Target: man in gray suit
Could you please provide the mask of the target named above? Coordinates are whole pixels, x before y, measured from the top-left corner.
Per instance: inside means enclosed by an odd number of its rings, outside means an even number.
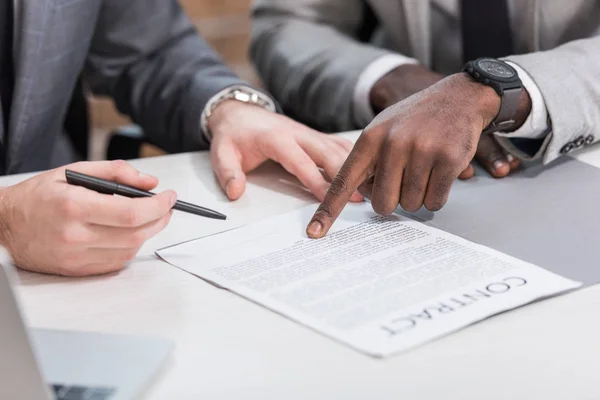
[[[454,178],[473,176],[470,160],[475,157],[496,177],[506,176],[518,162],[515,157],[548,163],[560,156],[595,143],[600,125],[600,4],[597,0],[376,0],[256,0],[253,13],[255,21],[252,55],[269,88],[290,114],[321,129],[340,130],[366,128],[308,228],[309,236],[319,237],[326,233],[355,188],[362,184],[363,193],[371,197],[374,209],[383,214],[391,213],[399,203],[407,211],[414,211],[424,205],[431,210],[439,210],[445,203]]]
[[[64,183],[64,165],[75,161],[71,145],[62,129],[64,118],[76,81],[82,70],[84,81],[94,93],[111,96],[119,109],[141,126],[149,140],[170,152],[207,149],[211,143],[213,164],[219,182],[231,200],[241,197],[245,186],[245,173],[268,159],[275,159],[296,176],[319,198],[323,198],[328,186],[318,167],[332,177],[337,173],[351,147],[350,143],[314,131],[274,112],[276,104],[270,97],[250,87],[233,74],[199,36],[175,0],[0,0],[0,173],[11,174],[56,168],[17,185],[0,189],[0,244],[7,248],[18,266],[34,271],[72,275],[90,275],[118,270],[135,255],[144,241],[161,230],[168,222],[177,194],[168,191],[146,199],[129,199],[104,195]],[[124,161],[111,162],[86,162],[69,165],[71,169],[149,190],[157,185],[157,179],[141,174]]]

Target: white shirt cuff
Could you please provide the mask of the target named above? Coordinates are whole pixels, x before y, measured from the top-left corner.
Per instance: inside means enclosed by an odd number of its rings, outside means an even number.
[[[353,93],[353,109],[354,121],[357,126],[362,128],[369,124],[375,116],[373,109],[370,102],[370,93],[372,88],[378,80],[399,66],[407,64],[417,64],[418,60],[398,54],[388,54],[380,57],[375,60],[365,68],[359,77]]]
[[[526,120],[520,128],[513,132],[506,132],[497,133],[498,136],[509,138],[516,138],[539,139],[545,136],[548,132],[548,112],[542,95],[538,87],[529,74],[515,63],[507,61],[517,72],[522,82],[530,97],[532,106],[530,113]]]

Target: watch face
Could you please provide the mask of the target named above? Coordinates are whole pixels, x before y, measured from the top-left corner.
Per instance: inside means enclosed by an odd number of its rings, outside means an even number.
[[[511,78],[515,76],[515,71],[511,67],[504,63],[496,60],[489,59],[485,59],[478,62],[478,67],[484,72],[492,76],[493,77],[506,79]]]

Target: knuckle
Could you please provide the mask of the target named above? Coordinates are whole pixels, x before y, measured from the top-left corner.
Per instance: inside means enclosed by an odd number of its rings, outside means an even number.
[[[440,152],[443,152],[443,149],[434,142],[430,140],[417,140],[413,145],[413,153],[421,156],[425,156],[429,157],[434,156]]]
[[[130,168],[130,164],[129,164],[124,160],[111,160],[110,163],[111,168],[115,175],[117,175],[117,176],[121,174]]]
[[[146,234],[142,231],[136,231],[131,234],[128,239],[128,244],[130,248],[135,249],[136,249],[142,246],[143,244],[147,239]]]
[[[465,156],[463,152],[454,148],[447,148],[443,153],[443,159],[447,165],[453,166],[457,166],[465,164]]]
[[[323,153],[322,152],[324,161],[330,160],[338,163],[342,165],[349,153],[346,149],[339,148],[341,147],[332,143]]]
[[[349,184],[345,176],[338,174],[333,180],[328,191],[326,196],[326,200],[334,197],[338,197],[343,195],[348,192],[349,188]]]
[[[405,146],[406,140],[402,137],[398,135],[388,135],[384,140],[383,144],[384,148],[389,148],[394,149],[394,150],[403,148]]]
[[[125,168],[126,168],[130,165],[127,162],[127,161],[120,159],[116,160],[114,160],[110,161],[111,165],[111,167],[115,170],[119,170]]]
[[[120,216],[122,223],[126,226],[131,226],[129,227],[137,226],[140,224],[140,220],[141,220],[140,214],[137,208],[133,207],[129,207],[123,211],[121,217]]]
[[[378,129],[365,129],[357,141],[357,145],[365,148],[372,152],[375,148],[376,149],[381,141],[381,135]],[[355,144],[355,148],[357,147]]]
[[[345,138],[333,135],[328,135],[327,138],[334,143],[336,143],[338,145],[350,147],[353,145],[352,141],[349,140]]]
[[[310,158],[306,157],[301,157],[294,162],[296,168],[300,171],[307,171],[315,168],[315,164],[314,163]]]
[[[65,226],[61,229],[60,229],[57,235],[57,239],[60,244],[67,245],[72,245],[77,244],[82,242],[82,235],[78,234],[75,229],[69,226]]]
[[[315,213],[315,218],[320,220],[327,219],[333,219],[333,211],[331,207],[327,204],[321,204]]]
[[[63,215],[66,219],[80,219],[83,215],[83,207],[77,201],[72,198],[65,198],[60,204],[60,208]]]

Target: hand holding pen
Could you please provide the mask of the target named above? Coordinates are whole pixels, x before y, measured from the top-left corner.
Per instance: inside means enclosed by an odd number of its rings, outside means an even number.
[[[150,191],[159,184],[156,178],[142,174],[125,161],[99,161],[78,163],[39,174],[16,185],[0,189],[0,244],[7,248],[16,264],[20,267],[31,271],[73,276],[102,274],[119,270],[135,257],[143,244],[167,226],[177,201],[177,194],[170,190],[146,197],[136,198],[126,198],[122,196],[110,196],[78,186],[66,184],[66,169],[105,180],[119,183],[143,191]]]
[[[65,172],[66,179],[69,184],[79,186],[105,194],[122,196],[132,198],[151,197],[155,195],[154,193],[116,182],[72,171],[67,169]],[[174,205],[173,209],[209,218],[224,220],[227,218],[225,215],[210,209],[182,201],[177,200]]]

